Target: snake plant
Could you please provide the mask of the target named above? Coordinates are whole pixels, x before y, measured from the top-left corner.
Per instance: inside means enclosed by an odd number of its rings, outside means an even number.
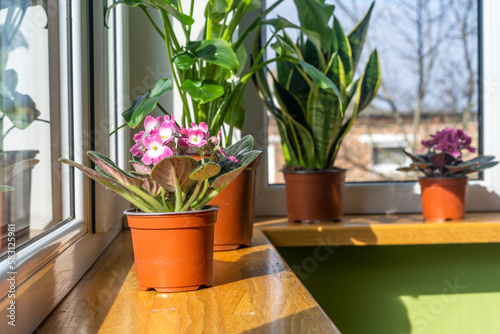
[[[275,30],[274,34],[276,41],[272,46],[278,56],[287,60],[277,61],[277,69],[276,73],[263,69],[253,77],[261,98],[277,122],[280,133],[285,161],[288,169],[323,170],[333,168],[341,143],[351,128],[358,114],[370,104],[377,92],[380,82],[380,68],[377,50],[372,52],[363,71],[355,80],[356,70],[366,37],[374,4],[373,2],[363,18],[347,36],[334,14],[334,6],[326,4],[324,0],[294,0],[299,17],[300,27],[281,17],[267,21]],[[284,28],[298,29],[300,33],[295,43]],[[258,56],[260,35],[256,36],[254,56]],[[269,74],[273,89],[272,91],[265,74]],[[352,112],[347,112],[348,108],[353,102]]]

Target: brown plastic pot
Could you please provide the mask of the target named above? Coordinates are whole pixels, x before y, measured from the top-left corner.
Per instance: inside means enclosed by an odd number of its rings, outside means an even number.
[[[443,178],[425,177],[419,179],[421,190],[422,212],[425,221],[430,221],[441,222],[453,220],[459,220],[463,219],[465,211],[465,195],[468,178],[467,177],[459,178]]]
[[[346,170],[338,169],[339,170],[317,171],[283,171],[286,183],[287,211],[289,222],[296,222],[309,223],[341,220],[343,216],[343,205],[345,174]]]
[[[215,251],[233,250],[238,248],[243,245],[249,247],[252,237],[254,213],[254,205],[255,183],[256,169],[260,162],[260,154],[253,162],[246,167],[244,171],[237,176],[235,180],[231,183],[212,200],[207,204],[212,205],[217,205],[221,208],[218,213],[217,223],[215,227],[214,248]]]
[[[217,219],[217,213],[218,207],[207,206],[207,208],[197,211],[165,213],[145,213],[139,212],[135,209],[125,210],[131,230],[134,253],[138,284],[140,290],[147,290],[154,289],[159,292],[175,292],[196,290],[202,286],[211,286],[212,282],[213,260],[213,246],[214,226]]]

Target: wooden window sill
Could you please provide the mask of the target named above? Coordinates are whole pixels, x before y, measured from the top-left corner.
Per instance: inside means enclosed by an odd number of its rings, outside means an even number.
[[[283,218],[258,219],[255,224],[252,246],[234,251],[215,252],[213,287],[191,292],[163,294],[152,291],[139,291],[137,285],[130,231],[124,229],[93,266],[41,325],[38,333],[80,332],[84,333],[105,332],[113,333],[144,332],[183,333],[339,333],[339,331],[277,252],[274,246],[357,245],[392,245],[500,242],[500,213],[469,213],[464,221],[438,224],[421,222],[421,215],[378,216],[347,216],[341,223],[307,224],[290,224]]]

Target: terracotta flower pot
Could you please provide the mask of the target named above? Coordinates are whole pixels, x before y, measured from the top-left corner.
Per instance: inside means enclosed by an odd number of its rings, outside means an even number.
[[[468,179],[466,177],[460,178],[443,178],[425,177],[419,179],[421,190],[422,210],[423,216],[425,221],[434,221],[441,222],[451,220],[459,220],[463,219],[465,211],[465,194]]]
[[[343,215],[343,200],[345,177],[345,170],[337,169],[339,170],[317,171],[283,171],[286,183],[287,209],[288,218],[290,222],[301,222],[306,223],[330,221],[337,221],[341,219]]]
[[[214,224],[217,219],[217,213],[218,207],[210,206],[205,209],[197,211],[168,213],[141,213],[134,209],[125,210],[131,230],[138,284],[140,290],[147,290],[154,289],[159,292],[175,292],[196,290],[202,286],[212,286]]]
[[[214,250],[219,251],[232,250],[236,249],[242,245],[249,246],[252,238],[254,213],[254,203],[255,183],[256,169],[260,163],[260,154],[238,177],[211,201],[207,204],[212,205],[217,205],[221,208],[218,213],[217,223],[215,227]]]

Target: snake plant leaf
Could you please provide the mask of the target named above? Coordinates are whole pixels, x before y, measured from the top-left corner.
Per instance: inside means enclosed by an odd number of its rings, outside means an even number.
[[[109,175],[120,184],[127,188],[132,187],[140,187],[142,184],[142,180],[131,174],[122,170],[112,161],[107,157],[97,152],[93,151],[89,151],[87,154],[97,167],[99,167],[105,174]]]
[[[338,20],[334,16],[333,30],[337,43],[337,47],[336,49],[341,60],[344,69],[346,86],[347,86],[351,83],[354,74],[353,71],[352,54],[350,45]]]
[[[188,177],[198,167],[198,163],[194,158],[186,156],[171,156],[163,159],[154,166],[151,173],[151,178],[169,192],[175,192],[178,187],[183,191],[184,191],[196,182]]]
[[[28,159],[26,160],[20,161],[13,164],[0,169],[0,184],[4,184],[17,174],[20,173],[25,170],[33,167],[40,162],[39,161],[38,159]]]
[[[338,88],[333,81],[316,68],[310,64],[306,63],[306,62],[301,60],[300,63],[304,69],[314,82],[317,85],[321,88],[325,90],[330,91],[337,95],[340,101],[340,103],[342,106],[344,102],[342,96],[342,95]]]
[[[239,63],[236,54],[228,42],[220,38],[213,39],[188,42],[185,48],[199,59],[222,67],[237,73]]]
[[[360,57],[366,38],[370,19],[373,9],[375,2],[372,3],[362,20],[358,23],[348,35],[348,39],[350,44],[352,54],[353,66],[353,72],[355,72],[359,61]]]
[[[139,126],[144,119],[156,108],[159,98],[167,92],[173,88],[173,82],[168,78],[161,78],[155,85],[151,90],[137,97],[130,109],[125,110],[122,114],[123,117],[127,123],[131,128],[135,128]]]
[[[358,108],[357,112],[359,113],[367,107],[375,97],[379,87],[381,79],[380,65],[377,50],[374,50],[371,54],[368,61],[362,76],[360,79],[361,80],[361,84],[359,92]]]
[[[196,79],[188,79],[182,82],[181,86],[181,90],[189,94],[193,100],[194,100],[198,103],[203,104],[211,101],[223,95],[224,93],[224,88],[217,83],[216,81],[208,79],[204,80]]]
[[[297,9],[300,25],[304,29],[312,31],[318,34],[321,39],[321,49],[325,52],[329,50],[333,40],[333,35],[331,29],[327,26],[333,11],[331,6],[324,7],[324,2],[313,0],[294,0]]]
[[[347,107],[354,96],[357,90],[359,79],[357,79],[349,84],[349,85],[346,89],[346,102],[345,104]]]
[[[221,168],[218,164],[210,162],[201,165],[192,172],[189,177],[193,180],[200,182],[204,181],[216,175],[220,172]]]
[[[248,152],[234,156],[238,159],[238,162],[234,162],[224,157],[218,163],[221,168],[220,172],[215,176],[209,179],[209,184],[215,191],[219,192],[232,182],[242,171],[262,153],[261,151],[253,150]]]
[[[320,36],[317,32],[309,30],[295,24],[280,16],[277,17],[277,18],[264,21],[263,24],[270,25],[274,28],[276,33],[286,28],[292,28],[300,30],[317,48],[321,50],[321,40]]]

